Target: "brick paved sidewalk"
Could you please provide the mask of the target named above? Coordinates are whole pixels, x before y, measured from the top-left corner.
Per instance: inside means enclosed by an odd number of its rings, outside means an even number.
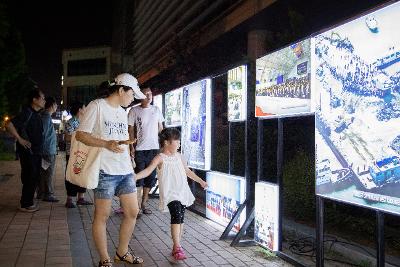
[[[72,266],[72,260],[70,250],[70,241],[67,220],[66,222],[67,214],[62,202],[56,203],[40,202],[40,210],[34,213],[24,213],[17,210],[21,193],[20,170],[20,166],[19,161],[0,161],[0,173],[1,177],[0,184],[0,267],[18,266],[31,267],[48,266]],[[59,177],[63,177],[63,170],[60,166],[60,160],[57,161],[56,175],[57,179],[55,184],[56,196],[64,196],[64,181]]]
[[[93,206],[85,206],[72,209],[64,208],[65,199],[63,154],[57,158],[56,177],[56,196],[62,200],[58,203],[40,202],[40,210],[33,214],[22,213],[17,211],[21,188],[19,174],[20,170],[18,161],[0,162],[0,175],[9,174],[13,175],[0,180],[0,266],[80,266],[85,267],[96,266],[98,258],[91,235],[91,221],[93,217]],[[153,211],[153,215],[142,215],[138,221],[130,245],[131,249],[138,255],[144,258],[145,262],[142,266],[282,266],[292,266],[278,258],[271,260],[264,259],[260,254],[258,247],[235,248],[229,246],[230,241],[219,241],[218,239],[224,229],[217,224],[189,211],[186,214],[185,231],[182,244],[187,253],[188,259],[177,263],[170,257],[172,242],[170,236],[169,214],[160,212],[156,209],[158,200],[152,198],[149,203]],[[116,245],[118,241],[118,231],[122,216],[113,213],[108,223],[108,243],[110,256],[114,255]],[[113,200],[113,209],[117,209],[119,205],[118,200]],[[93,194],[89,191],[88,198],[93,198]],[[122,264],[114,264],[114,266],[125,266]]]

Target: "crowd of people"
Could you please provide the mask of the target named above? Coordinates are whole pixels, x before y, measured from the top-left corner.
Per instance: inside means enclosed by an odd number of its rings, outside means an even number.
[[[70,110],[72,117],[66,124],[65,130],[67,168],[72,165],[71,159],[74,154],[71,145],[72,141],[82,143],[89,147],[100,147],[100,166],[98,172],[98,183],[94,191],[94,204],[85,198],[86,188],[77,185],[66,179],[65,184],[67,195],[65,208],[74,208],[78,205],[95,205],[92,229],[93,239],[100,258],[98,267],[112,266],[113,261],[108,253],[106,227],[111,210],[113,196],[119,197],[123,219],[120,226],[119,241],[113,262],[121,262],[132,264],[140,264],[144,262],[142,258],[129,250],[128,245],[133,233],[138,215],[143,213],[148,215],[152,213],[147,204],[149,193],[158,178],[160,197],[160,210],[171,214],[172,257],[176,260],[184,260],[186,256],[181,244],[183,229],[185,209],[194,203],[194,197],[187,182],[187,177],[199,183],[204,188],[208,187],[206,182],[189,169],[184,158],[178,151],[180,144],[180,131],[174,128],[163,129],[163,116],[158,107],[152,105],[152,93],[150,88],[140,89],[136,78],[129,74],[124,73],[117,76],[114,81],[108,84],[106,93],[86,106],[78,102],[72,104]],[[56,100],[50,96],[46,98],[41,90],[35,89],[28,94],[28,105],[8,123],[7,129],[17,141],[17,152],[20,157],[22,190],[19,211],[24,212],[34,212],[40,209],[35,197],[43,201],[54,202],[59,201],[54,194],[54,173],[57,149],[56,135],[51,116],[57,109]],[[133,102],[134,98],[141,99],[141,104],[131,109],[127,115],[126,108]],[[134,170],[136,165],[136,175]]]
[[[259,96],[282,97],[287,98],[291,98],[310,99],[310,74],[299,78],[291,78],[286,80],[282,83],[276,84],[269,87],[264,88],[260,88],[256,90],[256,95]]]

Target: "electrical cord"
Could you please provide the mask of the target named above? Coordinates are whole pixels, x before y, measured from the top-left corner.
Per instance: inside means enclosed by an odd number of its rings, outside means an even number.
[[[294,254],[301,256],[305,256],[313,258],[317,257],[316,256],[316,241],[314,237],[306,237],[302,238],[287,240],[289,244],[289,251]],[[375,255],[363,247],[359,245],[352,243],[338,240],[337,237],[333,236],[325,235],[324,238],[324,245],[329,243],[327,251],[330,252],[335,244],[343,244],[352,246],[357,248],[363,251],[369,255],[375,258]],[[356,264],[352,262],[336,259],[328,257],[324,257],[324,260],[331,261],[358,267],[362,265]],[[395,266],[399,266],[397,265],[391,264]]]

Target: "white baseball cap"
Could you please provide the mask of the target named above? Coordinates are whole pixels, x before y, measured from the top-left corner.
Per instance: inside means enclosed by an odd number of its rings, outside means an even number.
[[[115,84],[118,85],[126,86],[131,87],[134,93],[134,97],[138,99],[145,99],[146,97],[141,91],[139,87],[138,82],[136,78],[130,74],[126,73],[121,73],[123,74],[119,74],[115,79]]]

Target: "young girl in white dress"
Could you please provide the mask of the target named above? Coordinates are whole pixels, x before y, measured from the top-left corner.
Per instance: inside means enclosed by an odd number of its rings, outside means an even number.
[[[199,183],[205,190],[207,183],[200,178],[192,171],[188,167],[183,157],[178,151],[180,144],[180,132],[175,128],[166,128],[160,132],[159,139],[161,151],[152,161],[148,167],[136,175],[136,180],[145,178],[157,167],[157,177],[159,185],[159,197],[160,195],[159,209],[164,212],[170,211],[171,219],[171,233],[173,244],[172,256],[177,260],[182,260],[187,258],[181,246],[181,240],[183,232],[184,214],[186,207],[192,205],[195,199],[190,189],[187,181],[187,177]]]

